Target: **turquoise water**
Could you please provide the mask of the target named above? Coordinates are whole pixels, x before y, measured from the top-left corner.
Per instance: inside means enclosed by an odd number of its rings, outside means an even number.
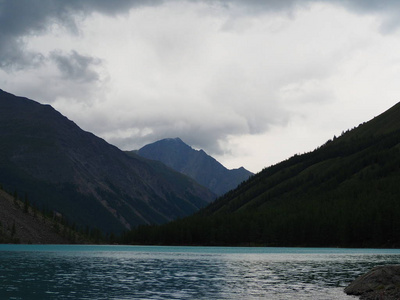
[[[363,249],[287,248],[179,247],[128,246],[45,245],[0,245],[0,299],[319,299],[356,299],[343,294],[343,288],[356,277],[376,265],[400,263],[400,250]]]

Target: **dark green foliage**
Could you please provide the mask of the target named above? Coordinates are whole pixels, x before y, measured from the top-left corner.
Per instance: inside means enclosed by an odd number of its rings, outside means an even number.
[[[30,207],[30,203],[29,203],[27,195],[25,193],[24,208],[24,213],[28,213]]]
[[[387,112],[369,122],[343,134],[312,152],[294,156],[287,160],[263,170],[195,215],[160,227],[156,226],[141,227],[124,235],[124,242],[151,244],[247,245],[290,246],[336,246],[359,247],[400,247],[400,103]]]
[[[12,225],[11,232],[11,238],[13,238],[15,236],[16,232],[15,220]]]

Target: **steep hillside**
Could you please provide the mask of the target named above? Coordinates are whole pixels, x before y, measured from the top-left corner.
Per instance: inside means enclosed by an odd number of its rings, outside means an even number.
[[[250,177],[252,173],[243,168],[229,170],[202,150],[195,150],[178,138],[172,139],[164,139],[143,147],[136,152],[141,156],[150,159],[160,161],[177,171],[189,176],[194,179],[199,183],[209,189],[217,195],[221,195],[237,187],[237,185]]]
[[[264,170],[219,199],[194,216],[159,227],[148,227],[132,232],[127,241],[146,243],[211,244],[253,244],[287,246],[317,246],[400,247],[400,103],[386,112],[370,121],[329,141],[324,145],[312,152],[296,156]]]
[[[69,239],[67,233],[63,236],[60,229],[61,225],[52,219],[44,217],[40,212],[33,212],[32,208],[25,206],[20,200],[16,199],[4,191],[0,189],[0,243],[22,243],[27,244],[31,243],[40,244],[61,244],[77,242],[85,242],[83,239],[76,238],[77,234],[69,229]]]
[[[48,105],[42,105],[29,99],[15,96],[0,90],[0,175],[0,182],[9,190],[16,190],[28,194],[31,201],[37,206],[56,211],[81,226],[95,227],[107,232],[117,232],[139,224],[163,223],[193,213],[214,199],[213,194],[187,177],[162,166],[154,167],[152,162],[137,156],[129,156],[122,151],[90,133],[86,132]]]

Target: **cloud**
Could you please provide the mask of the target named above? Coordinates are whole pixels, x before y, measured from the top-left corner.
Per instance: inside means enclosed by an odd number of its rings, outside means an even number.
[[[43,34],[49,31],[52,26],[56,25],[66,28],[72,33],[79,34],[79,27],[78,21],[93,13],[99,13],[111,16],[119,14],[127,14],[131,8],[146,7],[153,7],[168,2],[177,2],[170,0],[118,0],[114,1],[102,0],[87,0],[75,1],[53,0],[3,0],[0,4],[0,68],[16,69],[39,66],[44,58],[42,53],[27,51],[25,43],[26,37]],[[221,0],[217,1],[203,0],[207,4],[224,6],[234,15],[258,14],[268,12],[279,12],[286,11],[290,15],[294,9],[306,6],[312,3],[330,3],[342,5],[357,13],[379,13],[385,17],[381,26],[383,32],[389,32],[398,28],[399,22],[400,2],[394,0],[372,1],[356,0],[352,1],[346,0],[333,0],[329,1],[313,0],[289,0],[285,1],[275,0],[264,1],[260,0]],[[196,3],[204,2],[199,0],[187,0]]]
[[[279,12],[286,11],[290,15],[293,9],[297,7],[307,5],[307,3],[314,0],[287,0],[283,1],[277,0],[241,0],[215,0],[217,1],[209,0],[204,0],[204,2],[211,4],[217,4],[230,10],[233,15],[237,16],[250,15],[255,15],[264,13],[269,12]]]
[[[51,52],[50,57],[56,64],[63,78],[63,79],[72,80],[80,82],[91,82],[99,80],[99,74],[93,70],[92,66],[100,65],[101,61],[100,59],[89,56],[82,55],[73,50],[70,54],[66,55],[59,51],[56,50]]]
[[[400,3],[396,0],[383,0],[379,1],[369,0],[331,0],[333,1],[350,8],[353,9],[359,13],[377,13],[382,12],[386,13],[400,7]]]
[[[378,26],[385,33],[397,29],[397,2],[379,1],[311,0],[268,1],[244,0],[186,0],[134,1],[83,0],[79,1],[49,0],[0,1],[0,83],[5,90],[51,104],[86,130],[91,131],[123,149],[136,149],[147,143],[166,137],[181,137],[184,141],[213,155],[231,153],[232,159],[249,151],[249,158],[260,164],[264,149],[276,149],[274,154],[265,153],[266,157],[288,153],[267,142],[272,133],[274,144],[285,137],[283,128],[289,128],[294,134],[286,136],[286,147],[294,151],[295,146],[289,143],[304,143],[303,135],[318,137],[325,132],[331,137],[347,127],[333,117],[337,111],[348,111],[349,118],[355,114],[354,107],[366,107],[360,99],[378,95],[381,90],[373,91],[372,79],[381,73],[380,87],[386,84],[392,96],[398,91],[395,84],[389,86],[387,78],[398,78],[396,67],[397,51],[389,55],[387,49],[398,49],[391,39],[392,35],[384,36],[377,31]],[[256,157],[253,153],[249,148],[259,148]],[[388,43],[378,47],[384,37]],[[387,75],[390,66],[392,74]]]
[[[122,13],[126,13],[132,7],[155,5],[162,1],[154,0],[147,1],[143,0],[118,0],[114,1],[100,0],[67,1],[61,0],[1,0],[0,5],[0,67],[10,69],[18,69],[40,65],[44,59],[43,54],[35,52],[28,51],[24,40],[28,37],[43,34],[49,31],[55,25],[63,27],[67,29],[72,33],[79,34],[79,28],[77,21],[95,12],[111,15]]]
[[[323,105],[332,101],[331,88],[325,84],[341,57],[336,53],[349,50],[348,36],[343,36],[344,25],[315,27],[315,22],[320,22],[332,15],[331,10],[316,9],[311,20],[309,10],[299,12],[295,22],[290,18],[268,15],[239,20],[227,29],[226,24],[231,17],[223,7],[211,7],[203,3],[173,2],[149,9],[145,7],[131,11],[129,17],[116,19],[99,15],[89,18],[84,24],[87,45],[94,45],[91,53],[97,57],[101,57],[109,74],[108,92],[102,95],[102,101],[96,101],[93,96],[77,102],[60,96],[53,102],[57,109],[70,116],[87,130],[92,131],[124,149],[134,149],[161,138],[178,136],[191,145],[205,149],[211,154],[221,154],[226,151],[224,142],[229,136],[260,135],[277,126],[285,126],[300,107],[307,103]],[[317,41],[313,38],[327,35],[325,39]]]
[[[343,7],[357,14],[366,15],[372,15],[379,16],[380,28],[382,33],[388,34],[398,29],[400,25],[400,2],[396,0],[382,0],[378,1],[374,0],[287,0],[285,1],[275,0],[220,0],[217,2],[233,10],[236,16],[251,14],[262,14],[268,12],[285,12],[287,16],[292,17],[297,9],[307,7],[313,4],[330,4]],[[216,2],[211,0],[208,2]]]
[[[337,3],[343,6],[356,13],[361,14],[379,15],[383,17],[380,26],[381,32],[387,34],[392,32],[398,29],[400,24],[400,2],[395,0],[384,0],[380,1],[368,0],[336,0]]]
[[[43,60],[43,54],[32,52],[26,52],[24,37],[29,35],[40,34],[46,31],[51,19],[56,20],[61,23],[68,24],[73,23],[70,17],[64,9],[56,9],[56,3],[52,1],[36,1],[22,0],[20,1],[2,1],[0,7],[0,26],[1,30],[0,35],[0,66],[4,68],[22,68],[29,67],[40,64]]]

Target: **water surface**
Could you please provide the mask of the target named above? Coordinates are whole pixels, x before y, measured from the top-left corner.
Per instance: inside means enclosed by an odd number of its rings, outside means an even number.
[[[356,299],[343,294],[343,288],[356,277],[377,265],[399,263],[400,259],[400,250],[366,249],[284,248],[206,247],[164,247],[142,246],[20,245],[0,245],[0,299],[286,299]]]

